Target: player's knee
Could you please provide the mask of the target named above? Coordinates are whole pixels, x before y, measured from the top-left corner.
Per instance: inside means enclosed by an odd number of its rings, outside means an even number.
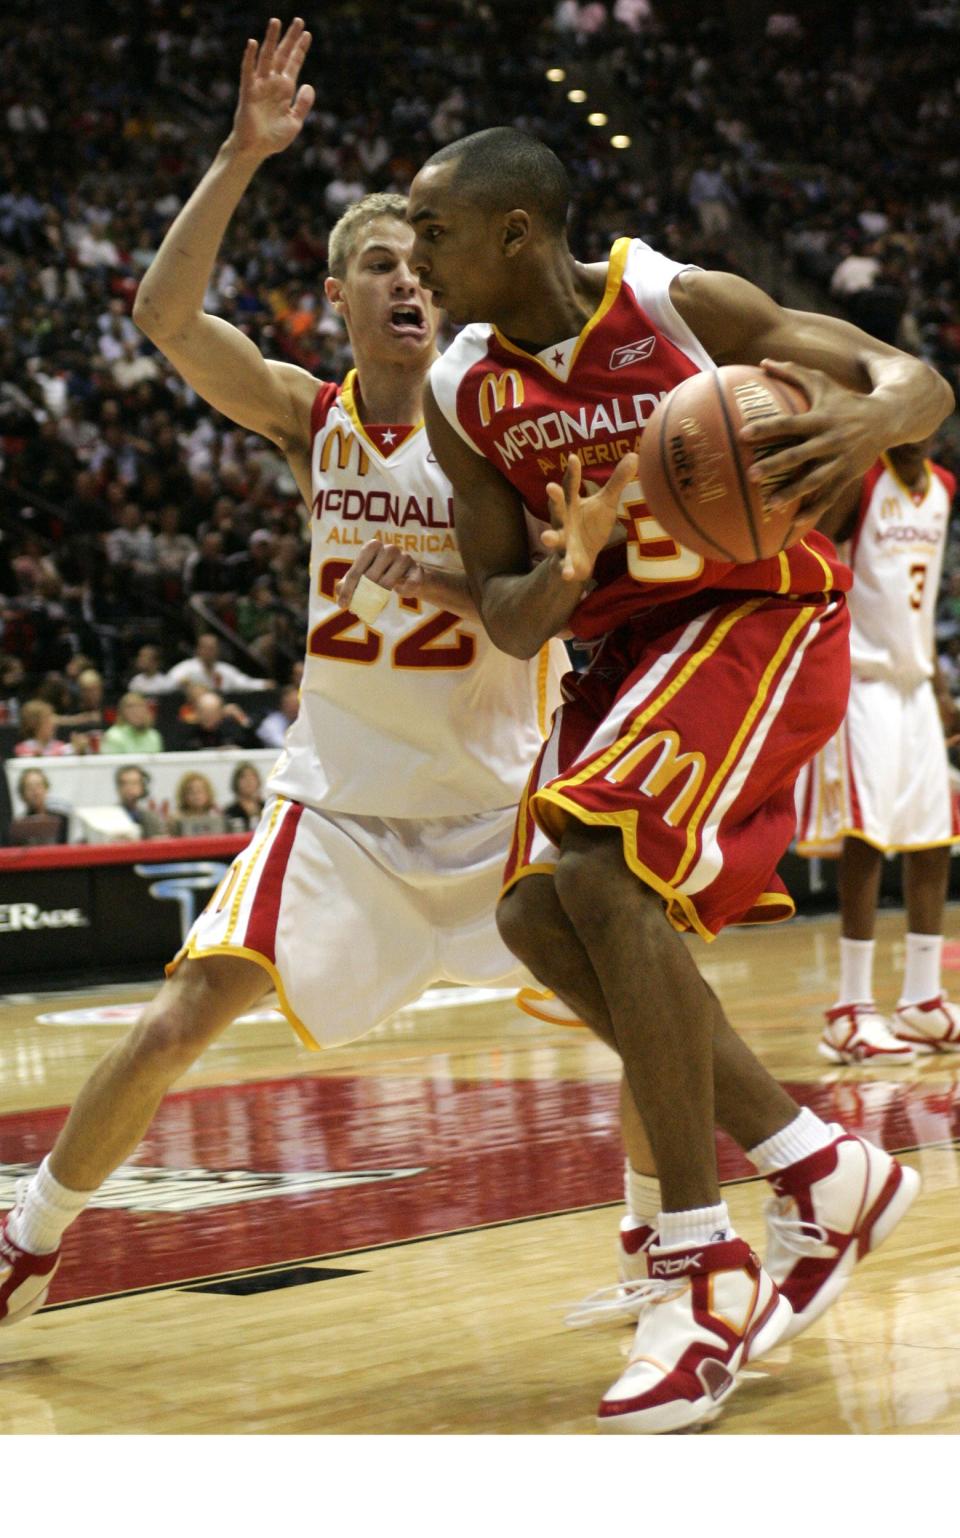
[[[550,951],[555,939],[544,904],[535,888],[538,884],[531,878],[518,883],[500,899],[496,912],[497,927],[506,947],[536,973],[536,961]]]
[[[131,1049],[141,1065],[162,1078],[171,1080],[187,1070],[201,1054],[211,1038],[210,1023],[195,1012],[184,1008],[176,1003],[156,1001],[145,1010],[131,1040]]]

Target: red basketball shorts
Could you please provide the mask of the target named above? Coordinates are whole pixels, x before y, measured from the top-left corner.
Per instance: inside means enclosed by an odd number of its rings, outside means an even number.
[[[723,603],[691,617],[677,606],[640,626],[623,626],[606,637],[586,674],[568,679],[564,697],[520,805],[504,890],[526,875],[554,869],[568,820],[620,829],[626,861],[635,874],[663,897],[671,924],[711,940],[728,924],[779,920],[791,916],[795,908],[775,869],[795,830],[794,785],[801,767],[832,737],[844,715],[849,685],[849,619],[842,594],[817,601],[753,596]]]

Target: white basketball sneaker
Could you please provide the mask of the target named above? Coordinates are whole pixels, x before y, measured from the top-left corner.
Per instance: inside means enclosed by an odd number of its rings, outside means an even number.
[[[907,1041],[898,1039],[887,1020],[878,1011],[872,1002],[840,1004],[825,1012],[826,1024],[818,1047],[819,1053],[833,1063],[847,1065],[901,1066],[915,1061],[915,1051]]]
[[[941,1052],[960,1052],[960,1010],[941,993],[936,998],[918,1003],[897,1005],[893,1018],[893,1033],[899,1042],[912,1044],[916,1053],[925,1055]]]
[[[777,1196],[766,1206],[769,1240],[764,1266],[792,1308],[792,1316],[781,1338],[788,1341],[812,1324],[843,1291],[857,1262],[887,1239],[909,1208],[920,1190],[919,1174],[865,1140],[832,1123],[833,1141],[823,1149],[768,1177]]]
[[[628,1366],[600,1401],[597,1423],[600,1432],[647,1434],[678,1431],[713,1420],[737,1385],[738,1375],[747,1361],[771,1349],[786,1332],[791,1319],[791,1308],[746,1242],[736,1238],[669,1251],[652,1245],[648,1249],[649,1278],[631,1286],[641,1313]]]

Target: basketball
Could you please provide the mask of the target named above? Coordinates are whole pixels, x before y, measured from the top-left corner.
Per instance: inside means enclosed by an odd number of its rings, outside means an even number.
[[[639,447],[639,478],[645,500],[656,519],[674,540],[707,559],[741,564],[772,557],[802,536],[791,524],[797,501],[771,510],[764,503],[781,482],[775,477],[752,482],[747,473],[752,464],[774,453],[782,444],[764,444],[756,451],[737,437],[741,427],[776,414],[804,412],[810,404],[799,389],[750,365],[731,365],[698,373],[681,382],[658,405],[646,425]]]

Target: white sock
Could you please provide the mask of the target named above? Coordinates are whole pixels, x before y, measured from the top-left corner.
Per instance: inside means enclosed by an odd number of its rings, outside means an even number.
[[[799,1112],[795,1119],[777,1133],[746,1152],[748,1157],[762,1175],[766,1175],[780,1169],[784,1169],[833,1142],[837,1133],[805,1106]]]
[[[661,1206],[660,1186],[657,1177],[643,1175],[632,1168],[630,1162],[626,1159],[624,1192],[628,1218],[633,1226],[654,1226]]]
[[[875,942],[855,940],[841,937],[840,946],[841,977],[838,1004],[866,1003],[873,1001],[872,974]]]
[[[908,933],[906,937],[906,961],[900,1005],[925,1002],[938,997],[941,992],[941,955],[943,940],[942,935],[927,935]]]
[[[679,1212],[660,1212],[657,1221],[658,1235],[658,1249],[682,1248],[727,1240],[733,1236],[726,1202],[721,1201],[718,1205],[697,1209],[690,1209]]]
[[[45,1158],[29,1185],[22,1202],[18,1204],[7,1220],[7,1230],[10,1237],[19,1247],[35,1255],[49,1254],[56,1250],[66,1229],[76,1216],[84,1209],[95,1191],[75,1192],[61,1185],[51,1174]]]

